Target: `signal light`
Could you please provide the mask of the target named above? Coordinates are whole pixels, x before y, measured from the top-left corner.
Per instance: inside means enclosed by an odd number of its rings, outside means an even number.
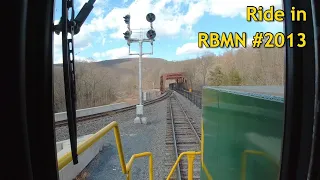
[[[131,32],[130,31],[126,31],[124,34],[123,32],[125,40],[128,40],[130,38],[131,34]]]
[[[146,17],[146,20],[151,23],[156,19],[155,15],[152,13],[148,13]]]
[[[147,34],[148,39],[149,39],[153,40],[156,36],[156,32],[152,29],[148,31]]]
[[[127,15],[122,18],[124,18],[124,22],[127,24],[130,24],[130,15]]]

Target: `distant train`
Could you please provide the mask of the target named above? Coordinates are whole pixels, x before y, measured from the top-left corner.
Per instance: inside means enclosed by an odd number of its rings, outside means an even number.
[[[182,83],[170,83],[168,88],[172,90],[184,90],[188,91],[188,88],[186,84]]]
[[[177,83],[170,83],[169,85],[169,89],[173,90],[177,89]]]

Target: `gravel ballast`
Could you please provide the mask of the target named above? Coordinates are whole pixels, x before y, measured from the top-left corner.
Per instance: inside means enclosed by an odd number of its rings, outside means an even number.
[[[200,126],[202,115],[202,110],[195,105],[190,101],[182,95],[176,92],[174,92],[174,93],[183,107],[187,114],[190,119],[191,117],[191,121],[195,122],[196,123],[199,128]]]
[[[136,117],[136,109],[135,109],[123,112],[114,115],[97,118],[93,120],[78,122],[77,125],[77,136],[79,137],[90,134],[93,134],[113,121],[117,121],[119,123],[132,120]],[[57,127],[55,128],[56,140],[57,142],[69,139],[69,137],[68,126],[60,126],[62,127]],[[149,111],[153,109],[156,107],[158,103],[155,104],[149,105],[148,106],[144,106],[144,112],[146,116],[152,115],[152,112]]]
[[[147,151],[152,152],[153,156],[153,167],[154,179],[163,179],[166,177],[164,159],[165,161],[165,143],[166,129],[167,107],[167,99],[158,103],[150,105],[144,107],[144,113],[147,118],[148,124],[134,124],[133,121],[136,116],[136,110],[131,110],[111,116],[109,116],[90,121],[80,122],[77,124],[78,132],[78,136],[82,136],[94,133],[113,121],[117,121],[119,125],[125,161],[128,162],[130,158],[133,154],[139,153]],[[106,137],[108,143],[102,150],[89,164],[83,171],[83,174],[86,174],[86,179],[90,180],[111,179],[109,180],[125,179],[125,177],[122,173],[117,150],[114,138],[113,132],[110,132]],[[148,164],[148,157],[144,157],[135,160],[132,169],[132,179],[138,179],[140,180],[149,179]],[[180,102],[190,118],[200,126],[201,114],[201,110],[191,102],[180,94],[175,92],[176,96]],[[67,126],[56,128],[56,140],[59,141],[69,139]]]
[[[125,157],[125,161],[128,162],[131,156],[134,154],[148,151],[153,153],[154,179],[164,179],[164,172],[165,142],[166,122],[167,99],[158,103],[150,105],[144,107],[144,113],[147,118],[148,123],[147,125],[141,124],[134,124],[133,121],[135,117],[135,110],[118,114],[112,117],[100,118],[99,120],[83,122],[78,124],[78,136],[94,133],[109,123],[113,120],[117,121],[119,124],[123,149]],[[106,138],[109,143],[102,150],[90,163],[83,171],[86,175],[86,179],[91,180],[109,179],[112,180],[125,179],[125,177],[122,173],[119,161],[118,154],[114,138],[113,132],[110,132]],[[132,168],[132,179],[149,179],[148,164],[148,157],[144,157],[136,160],[135,161]],[[56,129],[57,133],[62,132],[67,135],[67,127],[62,127],[66,129]],[[60,136],[60,139],[68,139],[68,135],[64,136]]]

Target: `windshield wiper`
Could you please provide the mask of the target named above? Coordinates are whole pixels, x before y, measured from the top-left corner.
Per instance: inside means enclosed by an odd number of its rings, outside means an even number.
[[[76,114],[76,85],[75,78],[74,49],[74,45],[73,36],[79,33],[82,25],[92,10],[95,0],[90,0],[86,3],[84,5],[75,19],[74,16],[74,4],[73,0],[62,0],[62,16],[59,23],[56,25],[54,25],[54,32],[59,35],[62,31],[62,40],[63,62],[64,83],[65,89],[65,95],[67,114],[68,123],[70,140],[71,148],[73,163],[76,164],[78,163],[77,145],[77,137]],[[69,20],[68,13],[71,8],[71,17]],[[72,34],[68,39],[68,33]]]

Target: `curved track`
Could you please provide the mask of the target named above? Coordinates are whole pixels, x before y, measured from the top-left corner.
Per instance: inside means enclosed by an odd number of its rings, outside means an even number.
[[[168,167],[168,172],[171,170],[172,166],[178,157],[180,153],[187,151],[200,151],[200,136],[201,138],[200,132],[200,128],[195,126],[195,123],[192,123],[186,112],[183,108],[176,96],[174,94],[169,97],[168,103],[167,125],[166,148],[166,153],[167,157],[165,165]],[[183,158],[178,165],[175,171],[175,174],[170,178],[173,179],[183,180],[187,179],[188,171],[187,173],[188,166],[186,158]],[[194,163],[194,175],[193,179],[200,179],[200,156],[196,156]]]
[[[77,118],[77,122],[93,120],[94,119],[102,117],[114,115],[119,113],[135,109],[136,107],[136,105],[132,105],[124,108],[114,110],[110,111],[102,112],[104,113],[99,113],[87,116]],[[148,101],[146,101],[143,105],[147,106],[148,105],[154,104],[163,100],[169,97],[172,93],[172,91],[166,91],[164,94],[159,97],[159,98]],[[55,127],[67,126],[68,125],[68,121],[66,120],[62,120],[64,121],[59,121],[55,123]]]

